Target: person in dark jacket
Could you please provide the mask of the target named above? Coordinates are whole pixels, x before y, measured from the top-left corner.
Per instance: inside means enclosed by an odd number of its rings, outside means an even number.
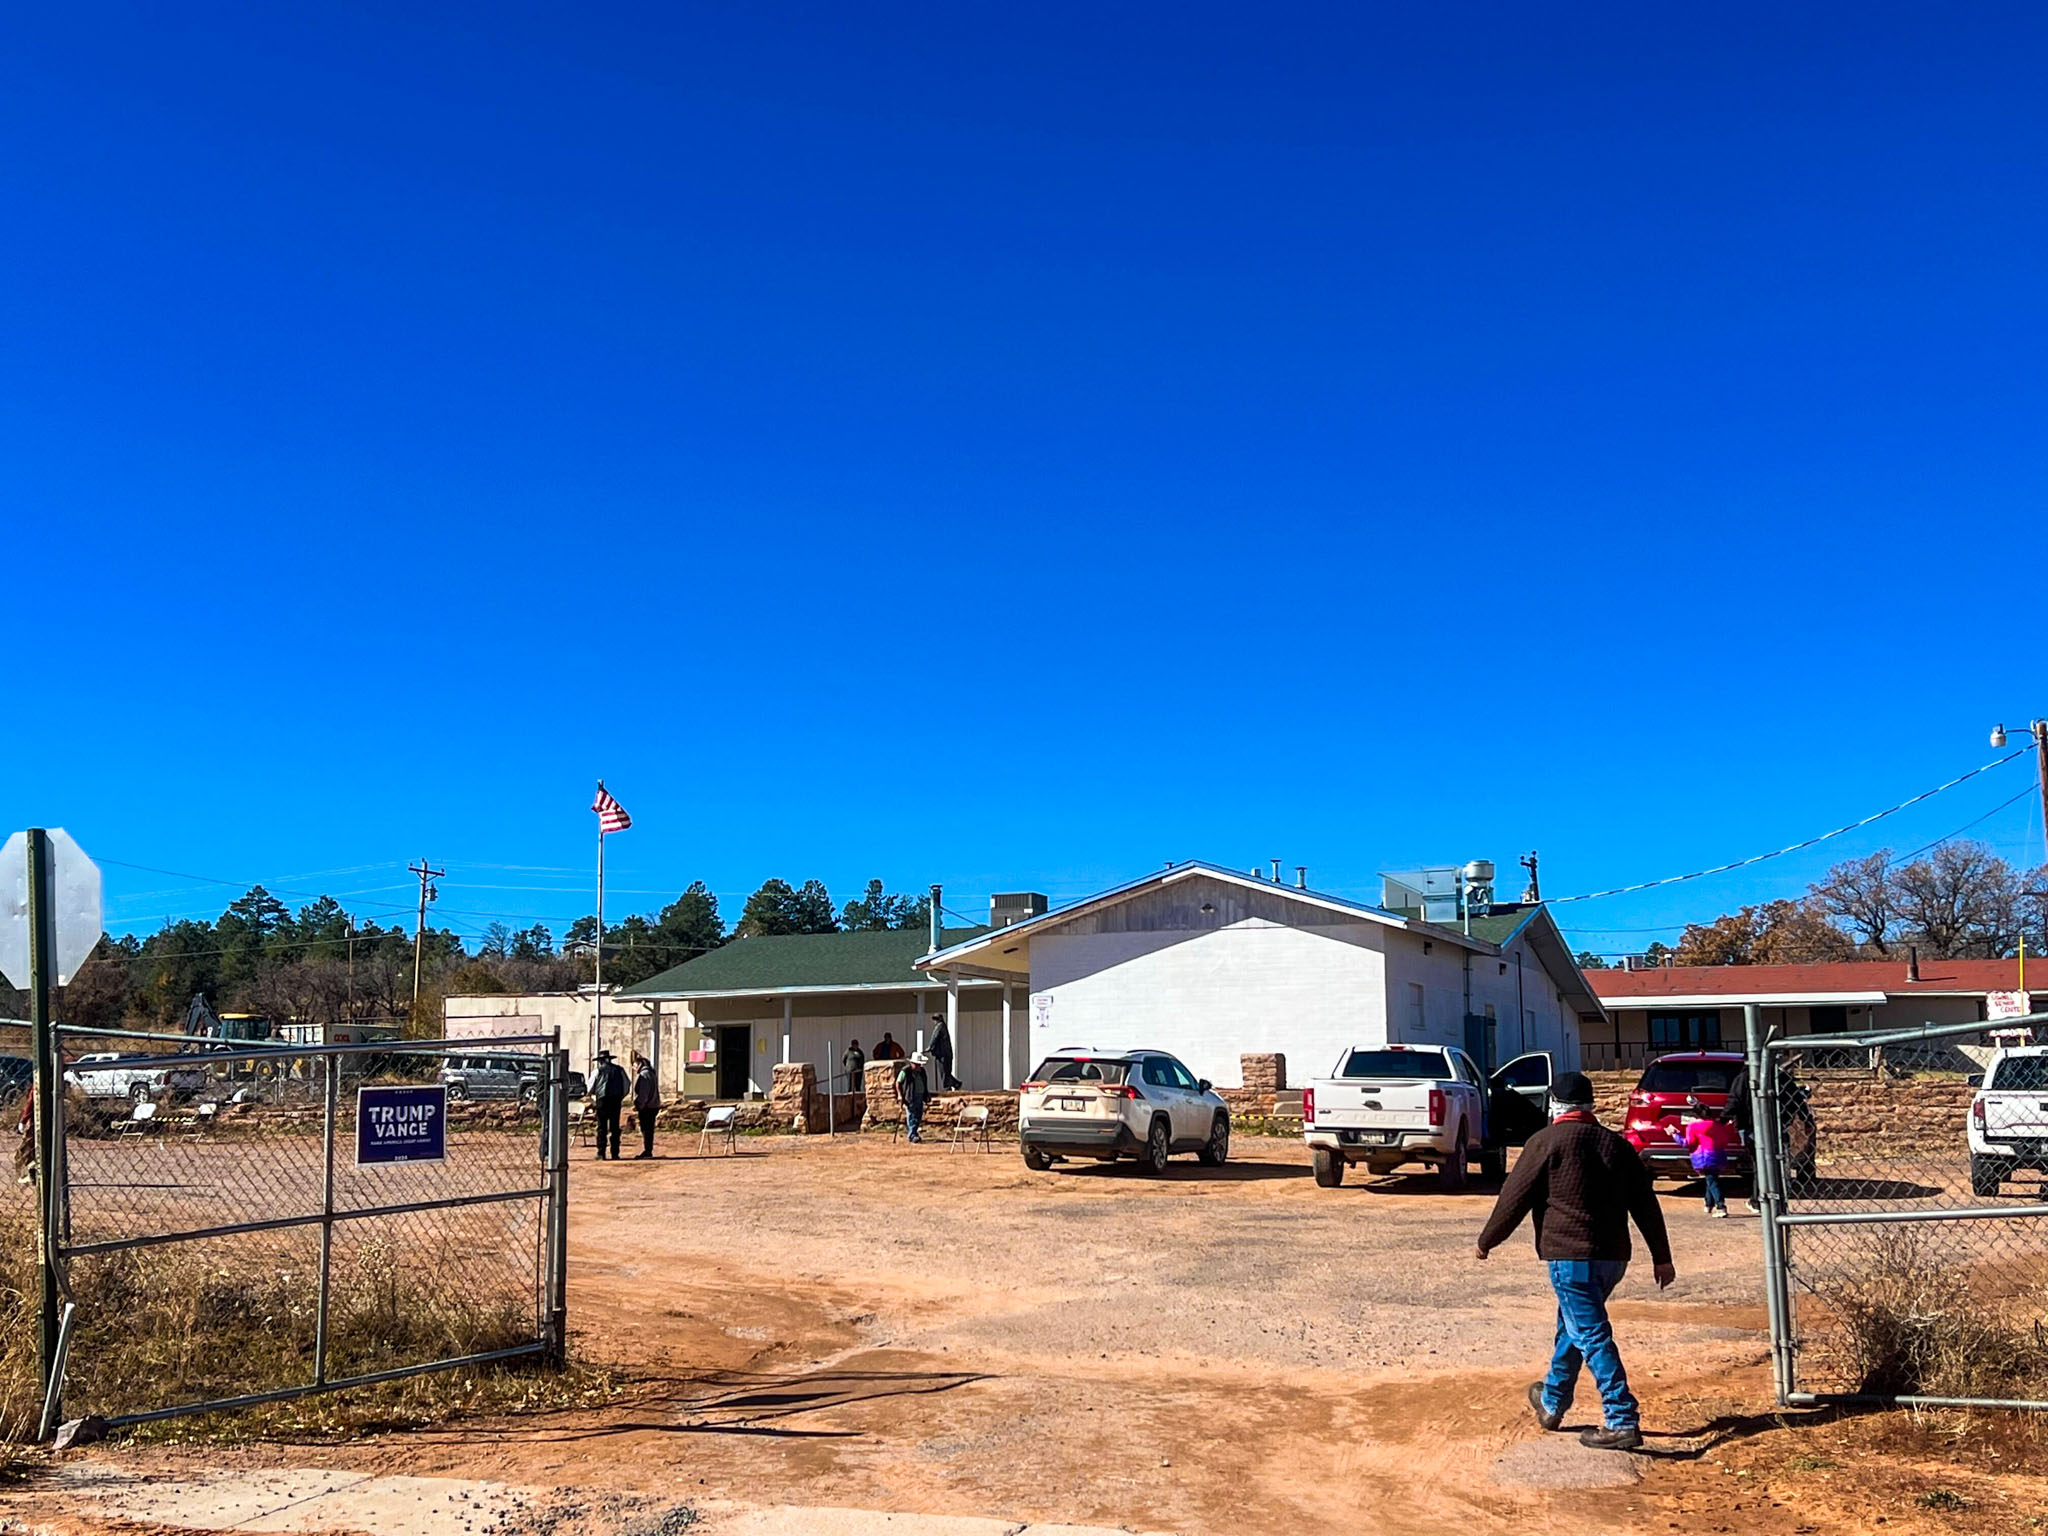
[[[892,1032],[886,1031],[874,1051],[874,1059],[878,1061],[899,1061],[905,1058],[906,1053],[900,1043],[894,1041]]]
[[[1510,1236],[1526,1214],[1533,1217],[1537,1254],[1546,1262],[1558,1305],[1554,1355],[1548,1378],[1529,1387],[1529,1401],[1542,1428],[1555,1431],[1571,1406],[1581,1365],[1591,1369],[1605,1409],[1604,1428],[1582,1430],[1580,1442],[1596,1449],[1632,1450],[1641,1445],[1638,1403],[1630,1390],[1606,1310],[1607,1300],[1625,1273],[1632,1253],[1627,1224],[1632,1217],[1650,1250],[1660,1289],[1676,1279],[1666,1229],[1647,1168],[1626,1139],[1594,1120],[1592,1084],[1582,1073],[1562,1073],[1551,1088],[1553,1123],[1531,1138],[1520,1154],[1476,1243],[1481,1261]]]
[[[851,1041],[842,1058],[842,1064],[847,1093],[864,1093],[864,1071],[866,1059],[857,1039]]]
[[[925,1055],[921,1053],[899,1062],[894,1075],[896,1093],[905,1110],[906,1140],[912,1143],[920,1142],[922,1117],[929,1097],[929,1086],[925,1065]]]
[[[651,1061],[636,1053],[632,1095],[636,1118],[643,1142],[643,1149],[636,1158],[652,1158],[654,1154],[655,1127],[660,1105],[660,1100],[657,1075]]]
[[[618,1160],[620,1153],[622,1107],[628,1091],[627,1074],[608,1050],[597,1053],[597,1070],[587,1090],[597,1116],[597,1158]]]
[[[935,1029],[927,1051],[936,1067],[939,1088],[950,1091],[961,1089],[962,1083],[953,1073],[954,1050],[945,1014],[932,1014]]]

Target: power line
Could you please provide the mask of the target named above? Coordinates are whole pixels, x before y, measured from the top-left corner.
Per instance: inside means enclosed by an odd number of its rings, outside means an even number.
[[[1960,836],[1999,812],[2036,793],[2036,786],[2031,784],[2017,794],[1954,831],[1892,862],[1906,863]]]
[[[1779,849],[1705,869],[1611,889],[1552,899],[1554,905],[1631,893],[1688,881],[1749,866],[1805,849],[1878,821],[1963,783],[1987,771],[2023,755],[2032,749],[2028,747],[2019,749],[1888,808],[1843,826]]]

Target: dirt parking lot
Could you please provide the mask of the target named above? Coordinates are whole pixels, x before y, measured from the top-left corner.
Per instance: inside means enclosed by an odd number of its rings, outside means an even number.
[[[2048,1484],[2025,1459],[2032,1440],[1947,1451],[1900,1432],[1897,1418],[1781,1422],[1770,1411],[1754,1219],[1708,1222],[1689,1193],[1666,1198],[1681,1278],[1667,1293],[1632,1275],[1613,1308],[1651,1437],[1645,1457],[1602,1455],[1535,1428],[1521,1394],[1546,1363],[1553,1310],[1525,1231],[1483,1265],[1470,1252],[1491,1191],[1445,1197],[1421,1176],[1315,1188],[1297,1142],[1242,1139],[1222,1170],[1182,1161],[1156,1180],[1120,1165],[1029,1173],[1011,1145],[982,1154],[870,1137],[744,1139],[735,1157],[699,1157],[677,1136],[656,1161],[574,1165],[571,1313],[580,1354],[618,1367],[626,1386],[611,1407],[389,1437],[369,1445],[249,1449],[220,1457],[698,1498],[1094,1523],[1202,1535],[1276,1531],[1848,1531],[1910,1529],[2039,1530]],[[1590,1382],[1570,1423],[1595,1422]],[[1959,1507],[1930,1507],[1929,1490],[1953,1492]],[[128,1451],[139,1465],[173,1452]]]

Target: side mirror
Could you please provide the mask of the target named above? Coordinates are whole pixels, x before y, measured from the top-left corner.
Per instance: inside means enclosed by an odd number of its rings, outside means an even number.
[[[1205,1093],[1211,1091],[1212,1086],[1210,1080],[1206,1079],[1197,1079],[1198,1090]]]

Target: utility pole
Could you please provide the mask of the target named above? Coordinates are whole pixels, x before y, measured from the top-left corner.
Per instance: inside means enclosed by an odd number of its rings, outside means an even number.
[[[432,868],[423,857],[418,864],[408,866],[409,871],[418,876],[421,888],[416,927],[415,964],[412,992],[412,1003],[408,1018],[408,1026],[414,1033],[414,1038],[428,1038],[418,1034],[418,1009],[422,972],[424,926],[427,904],[439,896],[430,881],[446,876],[446,870]]]
[[[354,971],[354,948],[355,938],[352,914],[347,914],[347,987],[344,1022],[353,1025]]]

